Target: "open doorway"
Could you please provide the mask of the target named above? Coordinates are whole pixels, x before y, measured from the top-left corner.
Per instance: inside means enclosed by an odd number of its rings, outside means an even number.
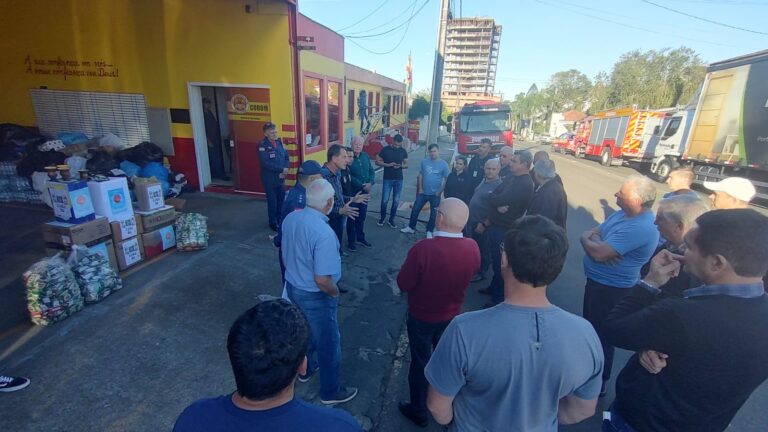
[[[229,122],[227,116],[227,97],[225,88],[208,86],[209,87],[200,87],[202,98],[205,131],[208,154],[208,161],[211,177],[211,184],[221,186],[234,186],[233,177],[233,162]]]

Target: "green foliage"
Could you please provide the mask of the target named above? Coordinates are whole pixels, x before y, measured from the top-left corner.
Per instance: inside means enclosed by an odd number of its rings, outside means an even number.
[[[429,114],[430,108],[430,101],[423,96],[417,95],[413,100],[409,109],[408,114],[408,120],[416,120],[421,118],[424,116]]]

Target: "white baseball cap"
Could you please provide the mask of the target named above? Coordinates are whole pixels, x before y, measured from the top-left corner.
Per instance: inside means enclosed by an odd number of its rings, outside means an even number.
[[[703,181],[703,185],[708,189],[714,191],[722,191],[742,201],[749,202],[756,194],[756,190],[753,184],[748,179],[739,177],[730,177],[718,182]]]

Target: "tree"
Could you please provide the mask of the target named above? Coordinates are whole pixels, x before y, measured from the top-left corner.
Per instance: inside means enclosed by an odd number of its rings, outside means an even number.
[[[410,107],[408,112],[408,116],[409,120],[416,120],[421,118],[429,114],[430,108],[430,101],[421,95],[417,95],[413,100]]]
[[[592,84],[590,80],[586,75],[579,71],[574,69],[569,69],[571,70],[558,72],[553,75],[544,91],[549,94],[550,102],[550,112],[560,112],[574,109],[579,110],[583,110],[585,104],[589,98],[590,92],[592,88]]]
[[[587,112],[591,115],[608,108],[608,99],[610,83],[610,77],[606,72],[601,71],[594,77],[592,86],[587,104]]]

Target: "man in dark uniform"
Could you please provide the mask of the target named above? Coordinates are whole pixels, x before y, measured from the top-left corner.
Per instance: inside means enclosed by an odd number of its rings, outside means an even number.
[[[483,138],[476,153],[469,162],[467,169],[468,174],[471,178],[473,186],[473,191],[480,184],[485,177],[485,166],[486,162],[494,157],[491,153],[492,141],[488,138]]]
[[[229,181],[230,177],[226,175],[223,161],[221,137],[220,129],[218,121],[212,111],[213,105],[210,99],[203,97],[204,117],[205,130],[207,142],[209,159],[209,165],[212,178],[217,178],[225,181]]]
[[[279,217],[279,212],[282,207],[285,195],[284,184],[285,186],[285,177],[288,172],[289,156],[277,134],[276,124],[267,121],[263,128],[265,137],[258,146],[258,150],[261,172],[261,178],[267,199],[269,227],[274,231],[278,231]]]

